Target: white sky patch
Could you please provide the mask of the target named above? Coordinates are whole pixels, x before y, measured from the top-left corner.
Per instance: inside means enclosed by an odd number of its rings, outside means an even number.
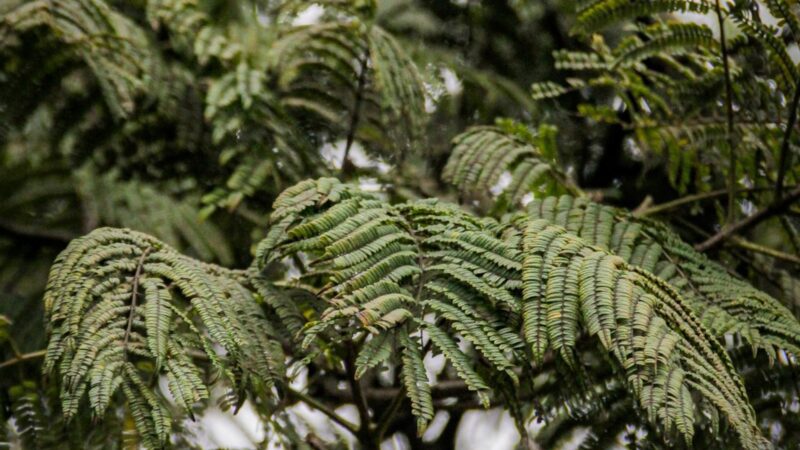
[[[615,96],[612,101],[612,108],[616,111],[621,111],[625,108],[625,104],[620,96]]]
[[[307,8],[297,15],[297,16],[292,22],[292,26],[301,26],[317,24],[321,18],[324,13],[324,9],[321,5],[317,4],[312,4]]]
[[[432,356],[432,353],[427,353],[423,360],[429,382],[433,384],[436,382],[437,376],[444,368],[446,362],[445,357],[441,354],[435,355],[437,356]]]
[[[447,424],[450,419],[450,415],[448,411],[438,411],[429,425],[422,437],[423,442],[432,442],[436,440],[441,434],[444,430]]]
[[[707,25],[713,32],[717,39],[719,35],[718,26],[718,22],[715,14],[711,12],[705,14],[693,12],[675,12],[671,14],[676,20],[689,23],[694,23],[700,25]]]
[[[246,401],[234,416],[233,411],[224,411],[215,405],[207,408],[197,422],[188,421],[186,427],[194,438],[189,440],[203,448],[252,448],[254,443],[261,442],[265,437],[264,426],[249,401]]]
[[[522,206],[526,206],[535,199],[535,198],[534,194],[529,192],[529,193],[524,194],[520,201],[522,205]]]
[[[361,177],[358,179],[359,187],[362,191],[369,192],[380,192],[383,188],[383,184],[379,182],[376,178],[368,177]]]
[[[800,61],[800,47],[795,43],[793,43],[787,46],[787,50],[788,54],[792,61],[796,64]]]
[[[440,75],[444,84],[445,89],[449,95],[454,96],[459,95],[463,90],[463,84],[454,71],[446,67],[442,67],[440,71]]]
[[[496,408],[486,411],[480,410],[468,411],[464,413],[456,434],[456,448],[460,450],[513,450],[521,438],[508,412],[501,409]]]
[[[508,171],[504,171],[500,176],[495,184],[489,188],[492,195],[496,196],[502,193],[510,184],[512,180],[512,174]]]
[[[742,212],[745,216],[749,216],[755,213],[756,209],[756,208],[753,202],[749,200],[743,200],[741,201],[740,202],[740,207]]]
[[[406,436],[400,433],[395,433],[388,439],[384,440],[381,444],[381,450],[411,450],[411,446],[410,442]]]
[[[388,173],[392,166],[367,154],[363,147],[358,141],[354,141],[351,146],[348,157],[353,164],[362,168],[372,168],[383,174]],[[342,139],[335,142],[324,143],[319,150],[323,159],[330,168],[340,170],[343,160],[346,144],[346,140]]]

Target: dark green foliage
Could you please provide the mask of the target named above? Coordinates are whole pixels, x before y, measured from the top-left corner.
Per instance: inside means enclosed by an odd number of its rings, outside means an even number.
[[[255,416],[263,434],[252,447],[377,449],[390,441],[415,448],[453,448],[469,410],[505,409],[521,435],[520,448],[794,448],[800,443],[796,365],[800,344],[797,315],[800,255],[797,110],[799,71],[794,56],[800,35],[796,4],[783,0],[717,2],[598,0],[572,2],[367,0],[277,1],[233,0],[10,0],[0,5],[0,383],[0,448],[191,448],[218,444],[203,429],[218,410]]]

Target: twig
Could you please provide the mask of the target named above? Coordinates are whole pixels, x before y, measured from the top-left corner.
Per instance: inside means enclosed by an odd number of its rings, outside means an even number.
[[[783,195],[785,175],[791,159],[790,146],[791,135],[797,119],[797,109],[800,102],[800,80],[796,80],[795,85],[795,90],[792,102],[790,106],[790,112],[787,124],[785,129],[781,147],[779,167],[775,188],[775,199],[779,200]]]
[[[357,85],[356,96],[354,102],[353,112],[347,136],[341,167],[343,175],[347,175],[347,171],[349,170],[349,153],[355,138],[355,134],[357,129],[360,118],[361,107],[363,99],[363,93],[366,82],[366,77],[368,60],[368,56],[365,54],[361,61],[360,71]]]
[[[17,223],[9,220],[0,219],[0,230],[6,233],[19,236],[20,238],[35,239],[48,242],[58,246],[62,246],[78,236],[66,230],[52,229],[45,229],[34,226]]]
[[[133,320],[137,306],[138,290],[143,264],[146,257],[150,251],[151,247],[147,247],[142,253],[138,261],[138,262],[134,277],[129,316],[126,331],[124,337],[123,346],[126,350],[127,348],[130,336],[132,330]]]
[[[732,85],[728,57],[728,52],[724,25],[724,21],[720,4],[720,0],[716,0],[715,7],[719,27],[721,48],[725,80],[727,125],[726,138],[729,149],[728,199],[728,210],[727,223],[732,223],[734,218],[736,171],[736,167],[735,142],[733,138],[734,128],[734,121]]]
[[[800,234],[788,217],[784,216],[781,216],[781,222],[783,226],[789,237],[789,239],[796,254],[800,254]]]
[[[0,369],[6,368],[22,362],[35,359],[44,357],[46,354],[46,349],[36,351],[19,355],[15,357],[0,363]]]
[[[791,205],[795,201],[800,199],[800,186],[797,186],[786,196],[740,221],[725,227],[719,232],[701,243],[695,245],[695,249],[699,251],[706,251],[718,245],[735,234],[756,225],[773,216],[781,213]]]
[[[383,439],[383,437],[391,424],[394,417],[397,413],[405,400],[405,388],[401,387],[392,400],[392,402],[381,417],[376,428],[376,435],[379,441]]]
[[[360,431],[356,425],[342,417],[333,410],[316,399],[292,388],[288,386],[284,387],[288,393],[309,406],[321,412],[327,416],[333,421],[346,429],[356,437]]]
[[[377,448],[379,445],[372,436],[370,426],[371,422],[369,412],[369,407],[363,391],[361,384],[355,375],[356,371],[355,364],[356,352],[351,344],[347,350],[348,354],[344,361],[348,380],[353,398],[359,414],[360,422],[358,433],[359,438],[367,448]]]
[[[660,213],[666,211],[685,205],[710,199],[726,195],[729,192],[728,189],[720,189],[716,190],[682,197],[660,204],[648,207],[634,211],[634,216],[638,217],[642,217]],[[761,186],[748,188],[744,187],[735,189],[735,193],[755,192],[764,191],[772,188]],[[791,187],[794,189],[797,185]]]
[[[778,259],[796,264],[800,264],[800,257],[771,248],[754,243],[735,236],[731,238],[731,242],[741,248],[773,257],[773,258]]]

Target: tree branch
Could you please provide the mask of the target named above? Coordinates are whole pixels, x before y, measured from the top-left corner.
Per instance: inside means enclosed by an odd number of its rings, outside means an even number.
[[[735,234],[754,226],[776,215],[780,214],[800,198],[800,186],[797,186],[784,197],[752,215],[740,221],[725,227],[719,232],[701,243],[695,245],[695,249],[699,251],[706,251],[718,245]]]
[[[41,358],[46,355],[46,349],[36,351],[19,355],[15,357],[0,363],[0,369],[12,366],[25,361]]]
[[[356,406],[359,414],[360,422],[357,435],[365,447],[370,449],[379,447],[379,442],[372,436],[371,427],[371,421],[369,411],[369,407],[360,383],[355,374],[356,372],[355,364],[356,352],[352,344],[348,346],[347,356],[344,360],[348,381],[352,395],[352,399]]]
[[[353,143],[360,118],[361,108],[363,100],[363,92],[365,87],[368,59],[368,55],[365,55],[361,61],[360,71],[357,85],[356,96],[354,100],[353,112],[347,136],[341,167],[343,175],[349,175],[350,168],[349,153]]]
[[[632,214],[637,217],[642,217],[660,213],[671,210],[684,205],[711,199],[723,196],[729,192],[728,189],[719,189],[717,190],[685,196],[660,204],[636,210]],[[772,188],[761,186],[759,187],[746,188],[744,187],[735,189],[736,194],[766,191]],[[791,187],[794,189],[797,185]]]
[[[147,247],[139,258],[133,281],[133,285],[130,309],[128,321],[123,343],[123,347],[127,350],[129,340],[132,329],[133,321],[137,305],[139,283],[144,260],[150,251],[151,247]]]
[[[763,246],[735,236],[730,239],[734,244],[743,249],[762,254],[778,259],[800,265],[800,257],[774,249],[769,247]]]
[[[13,222],[8,220],[0,219],[0,231],[26,239],[34,239],[57,246],[62,247],[67,243],[78,236],[66,230],[54,229],[45,229],[37,227]]]
[[[735,198],[736,168],[735,142],[733,137],[734,131],[734,121],[732,84],[730,72],[728,53],[724,24],[724,20],[720,4],[720,0],[716,0],[715,7],[720,33],[720,40],[725,80],[726,102],[726,112],[727,122],[726,137],[729,153],[728,195],[728,210],[727,223],[733,222],[735,215]]]
[[[285,389],[288,394],[296,399],[305,403],[309,406],[323,413],[333,421],[346,429],[355,436],[358,436],[359,430],[357,426],[349,421],[343,418],[333,410],[316,399],[292,388],[286,385]]]
[[[796,80],[793,99],[790,106],[790,112],[787,124],[785,129],[781,147],[778,173],[775,188],[775,201],[779,200],[783,195],[785,175],[791,159],[790,145],[791,135],[797,119],[797,109],[800,102],[800,80]]]

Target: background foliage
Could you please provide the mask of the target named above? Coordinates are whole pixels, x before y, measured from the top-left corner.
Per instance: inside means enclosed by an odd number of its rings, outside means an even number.
[[[798,372],[800,268],[800,202],[797,109],[800,98],[800,7],[791,0],[545,1],[284,0],[6,0],[0,3],[0,408],[0,446],[18,448],[191,448],[211,445],[197,429],[217,410],[252,413],[261,431],[248,445],[260,448],[453,448],[475,411],[495,407],[516,428],[518,448],[796,448],[800,443]]]

